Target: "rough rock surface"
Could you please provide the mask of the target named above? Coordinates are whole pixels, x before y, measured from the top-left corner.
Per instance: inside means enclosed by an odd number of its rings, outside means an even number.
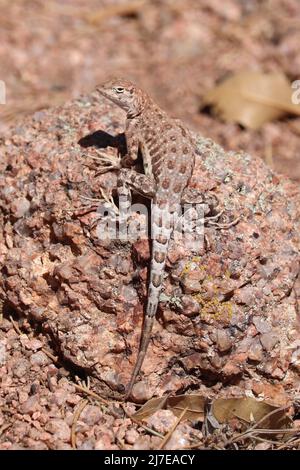
[[[124,116],[121,110],[93,95],[69,103],[60,108],[38,113],[10,132],[0,143],[0,204],[1,210],[0,255],[1,278],[0,297],[5,318],[17,312],[19,317],[30,321],[33,329],[48,335],[49,343],[62,362],[93,377],[93,384],[98,393],[109,396],[121,396],[129,379],[136,358],[146,297],[149,244],[147,239],[135,241],[99,240],[94,223],[98,212],[83,210],[83,204],[93,204],[80,196],[101,198],[101,188],[109,195],[116,186],[116,173],[97,174],[97,162],[87,156],[97,156],[97,148],[115,158],[119,144],[124,152],[123,137],[113,137],[123,130]],[[206,228],[207,242],[195,253],[183,242],[171,243],[164,289],[163,301],[160,305],[141,380],[134,386],[133,397],[139,403],[155,395],[192,389],[211,397],[246,394],[270,399],[279,405],[288,402],[299,383],[299,362],[300,344],[297,296],[299,292],[300,192],[296,185],[284,177],[274,174],[261,160],[243,153],[226,153],[211,141],[197,136],[198,155],[191,186],[219,198],[219,209],[225,211],[216,222],[225,223],[239,217],[238,223],[227,229],[212,225]],[[21,379],[32,365],[47,367],[47,359],[38,342],[30,345],[32,354],[27,357],[20,355],[13,374]],[[61,442],[65,442],[67,431],[59,418],[55,417],[44,430],[48,435],[58,430]],[[23,400],[21,413],[36,414],[40,405],[32,396]],[[5,334],[0,330],[0,362],[4,375],[7,367]]]

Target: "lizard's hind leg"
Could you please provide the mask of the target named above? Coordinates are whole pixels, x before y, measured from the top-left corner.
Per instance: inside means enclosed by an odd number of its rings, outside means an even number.
[[[135,240],[137,233],[135,230],[139,231],[139,235],[145,232],[138,228],[139,224],[134,227],[134,225],[129,225],[130,217],[135,212],[131,212],[132,202],[131,194],[132,190],[147,198],[153,198],[155,191],[154,184],[151,179],[143,174],[140,174],[133,170],[127,169],[122,169],[119,174],[118,183],[119,211],[119,231],[120,239],[127,240],[127,232],[130,227],[130,232]],[[147,209],[145,207],[145,213],[147,213]]]
[[[188,187],[184,189],[181,199],[181,204],[205,204],[211,211],[211,209],[215,209],[219,204],[219,200],[218,200],[217,196],[214,195],[210,193],[201,192],[194,188],[192,188]]]

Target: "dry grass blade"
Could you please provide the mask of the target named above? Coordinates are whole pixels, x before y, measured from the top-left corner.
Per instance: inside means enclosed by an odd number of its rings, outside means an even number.
[[[188,395],[180,395],[173,397],[169,397],[167,400],[167,409],[171,410],[178,417],[182,411],[186,409],[186,418],[188,419],[195,420],[193,419],[203,420],[204,418],[205,398],[198,394],[192,394]]]
[[[163,447],[184,415],[188,419],[198,419],[203,417],[204,409],[204,398],[199,395],[182,395],[171,397],[169,395],[157,398],[152,398],[141,407],[137,412],[129,416],[125,409],[124,412],[136,423],[143,427],[152,434],[158,435],[162,438],[163,436],[144,426],[141,422],[151,416],[156,412],[162,409],[167,409],[172,411],[178,418],[175,425],[164,439],[161,445]]]
[[[73,384],[77,390],[78,390],[84,393],[90,397],[95,399],[97,403],[101,410],[101,411],[105,411],[110,413],[113,417],[118,418],[120,418],[120,414],[111,406],[117,403],[121,405],[123,404],[122,402],[115,400],[110,402],[101,397],[101,396],[90,390],[90,379],[88,375],[87,380],[87,384],[83,383],[85,382],[81,382],[78,384]]]
[[[127,417],[131,419],[134,423],[141,427],[151,434],[161,438],[162,440],[164,436],[160,433],[150,428],[142,423],[141,423],[131,415],[128,413],[123,403],[122,408],[123,406],[123,410]]]
[[[73,384],[76,389],[96,399],[102,403],[108,406],[110,405],[110,402],[109,402],[94,392],[93,392],[87,388],[77,384]]]
[[[73,449],[76,449],[76,428],[77,422],[79,418],[81,413],[88,403],[88,400],[84,399],[79,402],[79,404],[74,414],[73,419],[71,430],[71,444]]]
[[[55,356],[47,350],[43,348],[42,349],[42,350],[44,353],[45,354],[55,363],[57,363],[55,364],[59,363],[59,358],[56,356]]]
[[[18,325],[14,320],[10,314],[9,318],[16,332],[20,335],[22,335],[22,333]]]
[[[277,444],[276,443],[276,439],[272,440],[261,437],[264,435],[274,435],[279,436],[280,434],[280,439],[282,439],[282,435],[292,433],[296,435],[298,431],[294,429],[288,429],[284,430],[282,429],[272,430],[264,428],[260,428],[258,429],[250,430],[243,433],[239,435],[232,439],[231,444],[235,444],[240,441],[243,441],[247,439],[254,439],[259,441],[271,443],[273,445]],[[227,442],[224,444],[227,445]],[[293,438],[295,437],[294,435]]]
[[[296,445],[300,444],[300,438],[296,438],[296,440],[294,436],[291,439],[284,443],[279,446],[276,450],[282,450],[286,449],[290,447],[294,447]]]
[[[166,435],[163,440],[160,444],[158,448],[158,450],[159,450],[163,449],[166,444],[169,440],[176,428],[186,414],[187,408],[185,408],[181,413],[174,424]]]
[[[87,387],[82,386],[77,384],[73,384],[77,390],[79,390],[93,398],[94,398],[101,403],[106,405],[110,405],[110,403],[98,395],[94,392],[93,392]],[[122,402],[120,402],[121,405],[124,412],[128,418],[129,418],[138,425],[145,429],[148,432],[161,438],[163,438],[162,434],[159,433],[155,431],[141,423],[131,415],[127,412]]]

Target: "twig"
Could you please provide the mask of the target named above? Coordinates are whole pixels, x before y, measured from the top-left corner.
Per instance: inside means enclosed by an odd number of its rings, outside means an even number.
[[[158,450],[162,450],[166,444],[169,440],[171,436],[180,422],[184,416],[188,408],[186,407],[179,416],[174,424],[164,438],[160,444],[158,448]]]
[[[226,224],[225,222],[224,224],[212,221],[208,221],[208,225],[216,227],[216,229],[222,230],[223,229],[227,229],[235,225],[240,221],[240,216],[233,220],[233,221]]]
[[[284,443],[278,447],[277,448],[276,450],[281,450],[291,446],[295,446],[293,445],[298,444],[300,443],[300,439],[296,439],[292,438],[290,440],[285,443]]]
[[[292,429],[294,428],[288,429],[275,429],[257,428],[259,429],[255,429],[256,434],[257,433],[266,434],[282,434],[295,433],[299,432],[299,429]]]
[[[52,353],[47,350],[43,348],[40,350],[43,350],[41,351],[45,353],[43,354],[45,354],[55,363],[59,363],[59,361],[58,357],[53,355]]]
[[[22,333],[18,325],[13,319],[11,315],[10,314],[9,318],[14,328],[19,335],[22,335]]]
[[[127,417],[131,419],[134,423],[141,427],[151,434],[161,438],[162,440],[164,437],[164,435],[152,429],[140,422],[131,415],[129,414],[125,408],[124,404],[122,404],[122,406],[123,410]]]
[[[88,403],[88,401],[87,399],[83,399],[79,404],[74,414],[73,419],[71,430],[71,442],[72,448],[76,449],[76,425],[81,413]]]
[[[102,22],[107,19],[114,16],[122,16],[131,15],[137,13],[145,4],[145,0],[139,0],[135,1],[130,1],[130,2],[117,5],[110,6],[103,8],[99,11],[88,14],[86,18],[88,21],[90,23],[97,26]]]
[[[109,402],[94,392],[85,387],[81,386],[82,385],[73,384],[75,388],[98,400],[99,401],[108,406],[110,405],[110,402]]]
[[[261,436],[252,435],[254,436],[250,436],[254,439],[258,441],[268,443],[273,445],[276,444],[276,441],[274,441],[260,437]]]

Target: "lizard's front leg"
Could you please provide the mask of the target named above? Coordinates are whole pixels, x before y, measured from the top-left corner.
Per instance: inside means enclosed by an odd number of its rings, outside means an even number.
[[[122,166],[129,167],[136,163],[138,157],[139,145],[139,141],[136,121],[133,119],[127,119],[126,124],[125,135],[126,139],[127,153],[122,159]]]
[[[138,173],[134,170],[125,168],[120,170],[119,174],[118,183],[118,188],[124,188],[124,185],[128,187],[139,194],[147,198],[152,199],[155,194],[155,184],[154,180],[150,177],[140,173]]]
[[[95,152],[98,156],[86,154],[82,155],[91,159],[98,163],[97,174],[102,174],[111,171],[118,170],[122,167],[130,167],[135,163],[138,156],[139,144],[139,140],[137,136],[136,129],[136,123],[129,119],[126,125],[125,135],[126,139],[127,153],[122,159],[121,157],[120,148],[118,151],[118,155],[116,156],[107,154],[104,152],[97,149],[96,148]]]

